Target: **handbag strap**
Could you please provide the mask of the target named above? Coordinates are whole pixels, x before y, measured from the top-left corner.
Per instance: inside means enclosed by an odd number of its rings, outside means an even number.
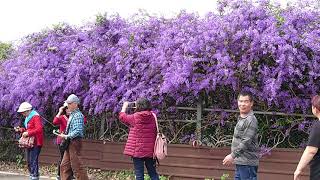
[[[41,115],[39,113],[39,115],[42,119],[48,123],[53,127],[57,127],[56,126],[45,118]]]
[[[67,127],[65,133],[66,134],[68,134],[70,127],[70,123],[72,122],[68,122],[72,120],[71,119],[68,119]],[[70,118],[72,116],[68,117]]]
[[[156,124],[157,129],[157,133],[160,133],[159,130],[157,118],[156,114],[152,112],[152,114],[154,117]]]

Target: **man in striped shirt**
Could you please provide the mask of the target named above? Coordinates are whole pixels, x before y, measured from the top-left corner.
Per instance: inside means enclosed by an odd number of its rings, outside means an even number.
[[[259,161],[258,133],[257,135],[258,128],[258,123],[256,118],[252,111],[253,101],[252,95],[248,92],[241,92],[238,97],[238,106],[240,113],[234,132],[231,149],[231,153],[225,157],[223,161],[223,165],[228,165],[235,164],[236,166],[235,176],[234,180],[257,180],[257,172]]]
[[[78,106],[80,102],[79,98],[76,95],[72,94],[65,101],[68,105],[68,109],[71,113],[68,121],[66,130],[66,134],[58,135],[66,140],[70,140],[70,143],[68,147],[65,151],[60,167],[61,180],[69,180],[72,176],[72,172],[77,180],[88,180],[88,176],[86,171],[81,160],[81,155],[82,143],[84,124],[84,118],[83,114],[79,110]]]

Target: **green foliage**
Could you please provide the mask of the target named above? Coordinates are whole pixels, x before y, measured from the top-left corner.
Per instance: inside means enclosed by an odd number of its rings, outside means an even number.
[[[230,175],[225,173],[221,176],[221,180],[227,180],[229,176]]]
[[[229,176],[229,174],[225,173],[219,178],[222,180],[226,180],[230,179]],[[214,180],[214,178],[205,178],[205,180]]]
[[[11,53],[13,49],[11,44],[5,43],[0,42],[0,61],[7,59],[10,54]]]
[[[285,21],[285,20],[284,16],[281,15],[283,10],[280,6],[276,6],[272,4],[268,4],[268,8],[270,9],[274,16],[277,20],[277,24],[278,26],[282,25]]]
[[[17,165],[19,168],[23,167],[24,163],[23,156],[24,155],[18,154],[16,156],[16,161]]]
[[[63,23],[56,23],[58,24],[54,24],[52,25],[53,29],[53,30],[57,31],[66,29],[68,26],[67,24]],[[48,48],[52,48],[54,47],[50,47]],[[51,50],[53,49],[48,49]]]
[[[102,14],[100,13],[96,15],[96,25],[101,25],[105,23],[107,19],[106,20],[107,15],[106,14]]]
[[[159,179],[162,180],[169,180],[169,178],[164,176],[160,176]],[[143,179],[147,180],[151,180],[151,179],[149,175],[145,175],[145,178]]]
[[[132,171],[125,171],[127,170],[119,171],[109,171],[98,169],[90,169],[89,172],[94,178],[100,180],[100,179],[117,180],[134,180],[135,178],[134,172]],[[165,176],[160,176],[160,180],[168,180],[169,178]],[[147,175],[146,174],[144,180],[151,180],[151,178]]]
[[[1,136],[0,143],[0,162],[4,161],[5,162],[9,162],[16,163],[16,166],[19,168],[23,167],[25,161],[24,154],[24,150],[23,148],[19,148],[17,143],[16,134],[11,127],[5,127],[1,126],[0,129],[0,138]],[[1,170],[1,166],[0,168]]]

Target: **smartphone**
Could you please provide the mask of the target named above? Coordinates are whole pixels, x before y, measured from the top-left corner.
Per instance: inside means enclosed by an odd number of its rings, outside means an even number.
[[[58,129],[54,129],[56,130],[53,130],[53,134],[57,135],[61,134],[60,133]]]

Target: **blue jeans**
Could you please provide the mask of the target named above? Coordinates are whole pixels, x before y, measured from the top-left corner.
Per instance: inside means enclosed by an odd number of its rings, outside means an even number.
[[[39,178],[39,170],[38,159],[41,149],[41,147],[39,146],[35,146],[32,148],[28,148],[27,151],[27,160],[28,168],[30,175],[30,180],[38,180]]]
[[[258,166],[241,165],[236,165],[236,170],[234,180],[257,180],[257,174]]]
[[[159,175],[157,174],[156,167],[156,163],[154,159],[152,158],[133,158],[134,167],[135,171],[136,180],[144,180],[144,163],[145,165],[148,173],[151,179],[152,180],[159,180]]]

